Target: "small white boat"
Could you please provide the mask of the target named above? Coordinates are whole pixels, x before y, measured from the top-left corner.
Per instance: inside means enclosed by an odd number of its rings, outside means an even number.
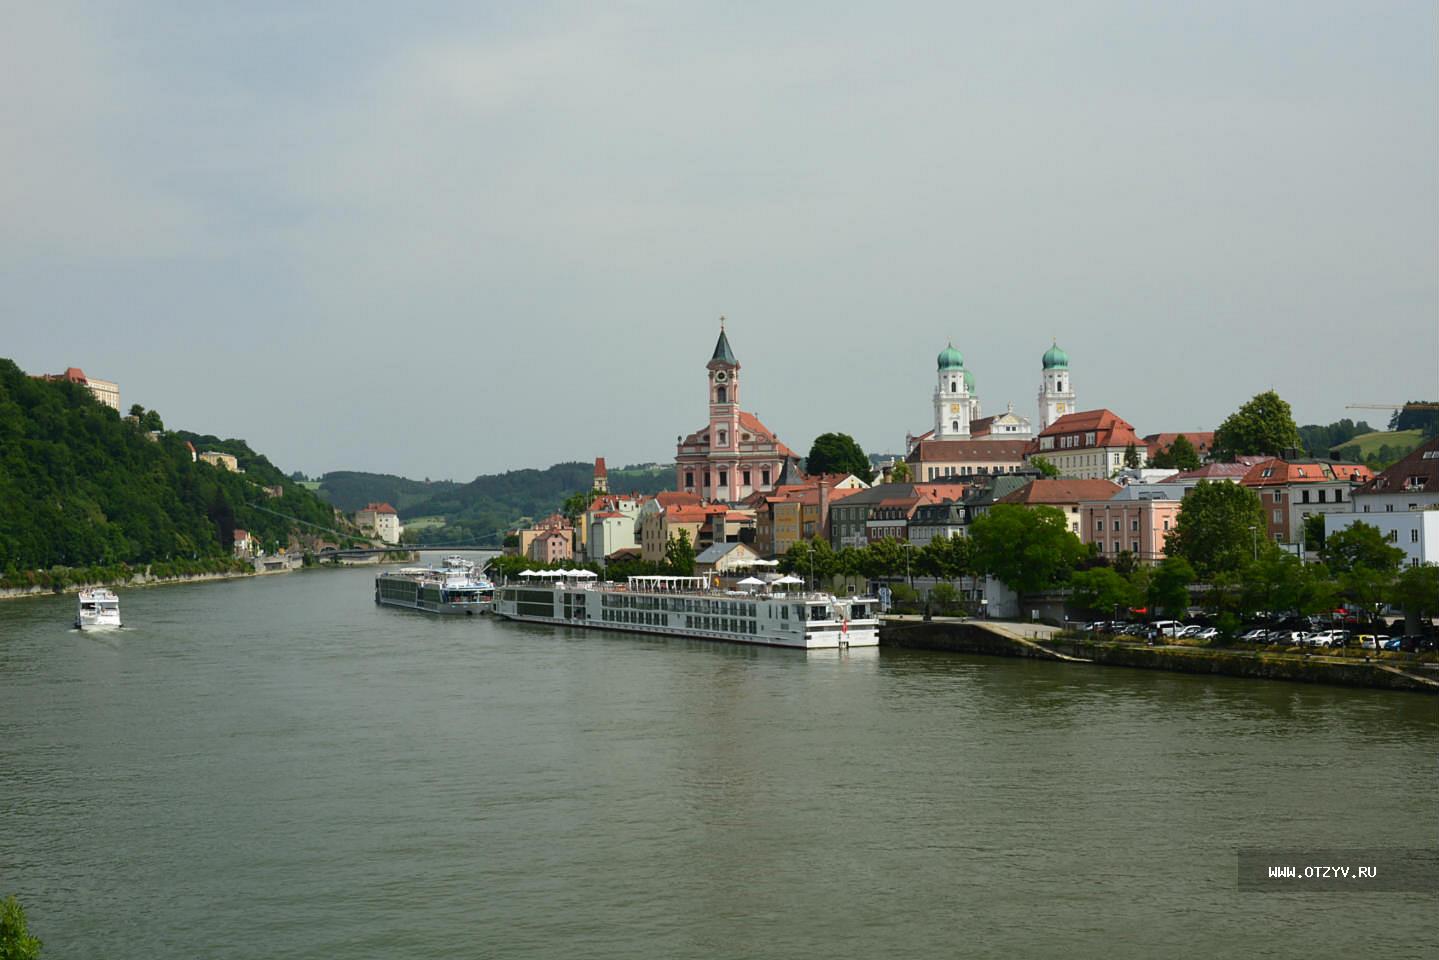
[[[108,588],[91,588],[80,591],[75,625],[77,629],[119,628],[121,624],[118,596]]]

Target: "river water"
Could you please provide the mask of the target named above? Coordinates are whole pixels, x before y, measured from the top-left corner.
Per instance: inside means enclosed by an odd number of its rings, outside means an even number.
[[[125,630],[100,636],[71,631],[73,596],[0,603],[0,895],[18,894],[49,958],[773,958],[1423,956],[1439,934],[1433,895],[1239,893],[1235,849],[1242,846],[1433,846],[1436,833],[1436,700],[1418,695],[894,650],[815,654],[513,624],[486,618],[442,619],[373,605],[371,568],[121,591]]]

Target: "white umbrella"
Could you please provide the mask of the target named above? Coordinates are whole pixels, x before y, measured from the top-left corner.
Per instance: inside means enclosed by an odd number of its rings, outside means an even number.
[[[748,577],[737,582],[737,586],[760,586],[764,585],[764,581],[755,577]]]
[[[778,584],[803,584],[805,580],[792,576],[786,575],[772,582]]]
[[[595,572],[588,570],[573,570],[574,575],[580,578],[591,579],[597,578],[599,576]]]
[[[527,569],[521,572],[520,572],[519,576],[524,577],[532,577],[537,575],[535,571]]]
[[[769,560],[757,559],[752,562],[752,566],[777,567],[779,562],[776,560]]]

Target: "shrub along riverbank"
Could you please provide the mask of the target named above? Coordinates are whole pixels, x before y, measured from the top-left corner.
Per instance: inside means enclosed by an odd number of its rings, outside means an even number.
[[[0,590],[3,596],[22,596],[63,592],[96,585],[121,586],[137,583],[205,577],[251,575],[254,571],[249,563],[224,557],[212,557],[195,560],[173,560],[137,566],[122,563],[82,567],[53,567],[46,570],[8,571],[0,575]]]

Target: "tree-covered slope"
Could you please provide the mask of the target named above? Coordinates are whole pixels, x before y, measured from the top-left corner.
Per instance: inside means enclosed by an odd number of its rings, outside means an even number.
[[[593,467],[591,463],[569,462],[554,465],[544,470],[524,469],[477,477],[474,481],[437,494],[406,509],[398,507],[403,517],[443,516],[447,526],[424,530],[423,540],[430,542],[490,542],[526,518],[537,518],[560,510],[566,498],[574,493],[588,491],[593,481]],[[616,493],[652,494],[672,487],[674,476],[672,467],[628,468],[610,471],[610,489]]]
[[[294,524],[287,516],[323,526],[334,526],[332,510],[239,441],[163,432],[157,440],[98,401],[82,385],[30,378],[10,360],[0,359],[0,568],[15,570],[122,563],[137,564],[229,554],[235,527],[243,528],[272,550],[287,543]],[[236,454],[246,472],[242,475],[192,460],[184,437],[197,437],[196,449],[217,449]],[[284,496],[266,497],[262,486],[281,485]]]
[[[420,481],[394,475],[369,473],[354,471],[333,471],[325,474],[321,479],[319,492],[324,499],[347,513],[352,513],[372,502],[387,502],[403,515],[415,515],[411,508],[424,501],[444,494],[461,486],[453,481]]]

